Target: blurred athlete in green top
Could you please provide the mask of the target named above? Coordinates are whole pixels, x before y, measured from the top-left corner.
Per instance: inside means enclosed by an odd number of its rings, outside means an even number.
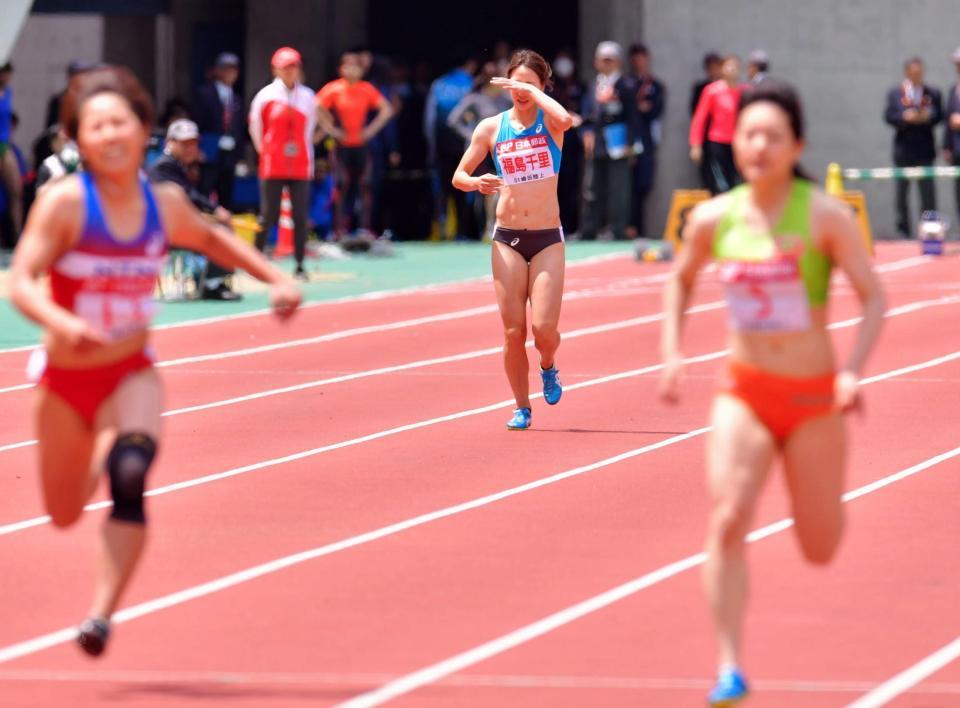
[[[846,444],[843,414],[859,406],[858,379],[880,331],[885,301],[851,212],[845,205],[816,189],[797,166],[804,147],[804,128],[799,98],[789,85],[769,79],[743,92],[734,137],[735,158],[746,184],[696,207],[684,232],[684,245],[665,293],[666,316],[662,343],[665,365],[660,394],[668,401],[676,401],[683,357],[680,351],[681,322],[700,269],[711,257],[718,265],[729,309],[731,356],[712,410],[712,430],[707,453],[708,482],[713,498],[704,579],[718,639],[718,682],[708,698],[712,706],[732,706],[748,694],[747,682],[739,668],[740,633],[747,586],[745,543],[757,499],[775,457],[782,457],[801,551],[809,562],[823,565],[833,557],[841,539],[844,522],[841,500]],[[828,332],[826,305],[832,266],[836,265],[844,271],[863,305],[863,320],[849,358],[838,368]]]

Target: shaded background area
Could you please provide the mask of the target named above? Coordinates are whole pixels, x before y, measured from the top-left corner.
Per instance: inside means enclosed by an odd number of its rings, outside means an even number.
[[[831,160],[852,168],[890,165],[892,132],[882,119],[885,91],[900,81],[904,58],[918,53],[927,63],[928,82],[949,93],[956,78],[950,55],[960,40],[955,28],[957,0],[846,0],[813,0],[800,4],[787,0],[702,2],[698,0],[555,0],[549,3],[473,4],[436,0],[37,0],[14,48],[16,107],[22,118],[18,144],[28,145],[41,124],[48,98],[64,86],[64,68],[72,58],[127,64],[141,76],[162,105],[173,96],[189,97],[217,51],[232,50],[244,60],[241,80],[247,100],[269,79],[268,59],[275,48],[288,43],[302,50],[308,83],[315,87],[332,77],[338,52],[362,44],[378,53],[427,62],[433,77],[447,70],[463,50],[484,52],[499,39],[530,46],[550,56],[560,47],[572,47],[579,56],[581,77],[592,80],[592,51],[599,40],[644,41],[652,50],[654,72],[666,83],[668,96],[656,189],[650,201],[652,232],[663,223],[671,189],[696,185],[696,174],[687,158],[688,103],[691,84],[700,76],[700,58],[708,49],[745,54],[754,48],[765,48],[772,58],[771,74],[796,82],[805,98],[809,127],[809,148],[805,163],[820,178]],[[893,187],[888,181],[865,184],[874,232],[883,237],[893,231]],[[950,182],[938,181],[939,207],[951,215],[956,213]]]
[[[513,47],[528,46],[549,57],[564,49],[575,51],[578,44],[579,0],[552,0],[548,3],[476,3],[468,4],[446,0],[418,0],[414,2],[397,2],[393,0],[368,0],[368,45],[377,52],[411,61],[426,60],[436,67],[452,66],[466,53],[481,56],[489,54],[498,40],[505,40]]]

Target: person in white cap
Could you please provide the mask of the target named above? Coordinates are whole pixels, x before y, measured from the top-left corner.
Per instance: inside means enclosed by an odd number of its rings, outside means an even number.
[[[954,166],[960,166],[960,79],[951,89],[946,104],[946,122],[944,139],[945,159]],[[956,203],[958,214],[958,223],[960,223],[960,177],[954,181]],[[960,75],[960,46],[952,53],[952,59],[956,67],[958,75]]]
[[[588,186],[583,231],[583,239],[594,239],[604,225],[608,225],[614,239],[625,239],[631,204],[631,186],[630,161],[637,143],[636,128],[638,122],[636,100],[636,85],[632,78],[623,74],[624,53],[621,45],[613,41],[603,41],[598,44],[595,53],[595,67],[598,72],[593,90],[585,96],[583,132],[585,156],[589,163],[587,181]]]
[[[257,237],[257,247],[263,251],[267,234],[279,221],[282,189],[288,187],[294,220],[294,238],[296,269],[294,274],[297,279],[306,280],[307,276],[303,266],[307,233],[307,221],[311,181],[313,174],[313,135],[316,124],[315,93],[301,83],[302,61],[300,53],[291,47],[281,47],[272,55],[271,66],[275,77],[274,81],[259,91],[253,100],[249,113],[249,131],[252,142],[259,155],[259,175],[261,182],[261,214],[263,230]]]
[[[197,124],[188,119],[179,119],[170,124],[167,131],[163,156],[149,169],[148,176],[150,182],[156,184],[170,181],[180,186],[194,206],[202,212],[213,216],[216,221],[229,228],[231,213],[222,206],[216,204],[198,189],[194,181],[190,179],[188,170],[199,161],[199,149],[198,142],[200,134]],[[233,273],[210,260],[200,287],[201,298],[229,301],[239,300],[243,297],[229,288],[226,278]]]
[[[769,55],[764,49],[755,49],[749,53],[746,73],[751,84],[759,83],[765,79],[769,70]]]

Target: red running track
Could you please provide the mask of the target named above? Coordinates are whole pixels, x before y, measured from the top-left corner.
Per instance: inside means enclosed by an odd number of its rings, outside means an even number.
[[[699,551],[707,508],[702,482],[702,434],[466,510],[449,507],[601,461],[702,427],[720,358],[689,366],[683,406],[666,409],[655,400],[656,372],[569,390],[556,409],[535,402],[534,431],[511,435],[502,428],[510,406],[405,430],[157,496],[150,501],[153,535],[145,563],[126,601],[132,607],[275,559],[351,539],[324,555],[119,624],[109,655],[93,664],[66,643],[0,663],[2,705],[331,705],[478,646]],[[839,560],[826,571],[802,565],[788,530],[757,542],[752,552],[754,586],[745,659],[758,691],[752,705],[838,705],[854,699],[960,635],[956,593],[960,567],[952,545],[960,526],[950,500],[960,488],[960,460],[950,459],[850,503],[850,531]],[[686,705],[701,701],[712,671],[710,633],[695,567],[398,698],[398,705]],[[508,395],[495,353],[460,361],[383,374],[169,417],[164,452],[151,485],[158,487],[505,401]],[[497,316],[488,313],[228,359],[166,368],[169,409],[350,373],[497,346]],[[868,418],[854,422],[848,485],[851,490],[955,448],[960,361],[949,361],[875,382],[867,388]],[[0,631],[0,658],[10,646],[72,625],[89,602],[93,538],[103,511],[93,511],[69,534],[41,525],[0,535],[4,564],[0,595],[9,611]],[[337,305],[336,321],[314,308],[287,330],[260,317],[157,333],[162,360],[264,344],[491,304],[488,284],[472,284],[445,297],[404,295],[393,301]],[[960,312],[955,262],[947,258],[884,273],[892,306],[924,302],[917,310],[891,318],[868,375],[890,372],[960,351],[953,323]],[[564,305],[565,332],[657,312],[658,288],[634,280],[657,271],[625,260],[571,270],[569,291],[600,290]],[[568,339],[559,358],[567,387],[656,363],[656,322]],[[0,526],[40,516],[29,447],[0,453],[5,487]],[[950,665],[904,698],[905,704],[948,705],[960,703],[960,674]],[[723,349],[723,311],[692,315],[685,352],[693,357]],[[0,395],[6,425],[0,445],[30,438],[23,416],[29,392]],[[756,521],[758,528],[789,515],[779,483],[772,484]],[[855,316],[855,300],[838,286],[833,320]],[[882,247],[879,262],[903,261],[914,249]],[[840,351],[848,347],[853,328],[835,332]],[[404,521],[406,525],[366,539],[357,536]],[[708,283],[699,301],[716,301],[719,291]],[[445,508],[445,518],[409,520]],[[0,355],[2,367],[21,354]]]

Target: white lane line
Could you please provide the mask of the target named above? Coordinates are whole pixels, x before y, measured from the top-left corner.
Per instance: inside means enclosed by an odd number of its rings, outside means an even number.
[[[343,339],[366,334],[385,332],[428,324],[443,322],[472,317],[481,314],[489,314],[497,311],[496,304],[441,314],[384,324],[366,326],[324,334],[319,336],[218,353],[179,358],[158,363],[157,367],[169,367],[208,361],[214,361]],[[929,300],[919,301],[892,309],[888,314],[893,316],[933,306],[960,303],[960,295],[952,295]],[[564,300],[573,300],[596,296],[597,290],[572,292]],[[859,317],[845,322],[860,322]],[[842,323],[834,323],[833,327],[846,326]],[[722,301],[716,302],[717,306],[722,306]],[[604,290],[607,294],[612,291]]]
[[[462,503],[427,513],[336,542],[269,562],[121,610],[115,614],[112,621],[119,624],[208,595],[305,562],[372,542],[425,524],[488,505],[651,452],[673,445],[703,434],[707,429],[702,428],[674,436],[609,458]],[[66,628],[31,640],[0,648],[0,664],[74,639],[76,628]]]
[[[164,412],[162,416],[171,416],[228,406],[269,397],[373,376],[382,375],[447,363],[452,363],[497,353],[501,351],[500,346],[471,352],[359,372],[264,391]],[[564,338],[571,339],[591,334],[661,321],[664,314],[658,313],[628,320],[572,331],[564,334]],[[960,303],[960,296],[952,295],[934,299],[917,301],[890,309],[885,313],[885,317],[894,317],[912,313],[926,308]],[[713,301],[689,308],[688,314],[694,314],[723,308],[723,301]],[[0,453],[35,445],[37,440],[29,440],[0,446]],[[854,326],[862,320],[861,316],[829,324],[828,329],[838,329]],[[533,340],[527,340],[526,347],[533,346]]]
[[[325,334],[317,336],[224,352],[192,356],[169,360],[158,363],[157,367],[170,367],[209,361],[214,361],[333,341],[374,333],[379,333],[468,318],[479,315],[496,313],[498,309],[496,304],[475,307],[462,310],[382,324],[364,326]],[[617,290],[611,287],[576,291],[565,294],[564,302],[595,297],[602,294],[619,294]]]
[[[156,488],[146,492],[146,496],[158,496],[214,482],[266,468],[297,461],[318,455],[362,444],[418,429],[511,407],[516,403],[510,399],[485,406],[458,412],[392,428],[374,433],[264,461]],[[644,375],[662,369],[662,363],[565,386],[565,392]],[[50,516],[42,516],[0,526],[0,536],[43,525],[50,521]],[[720,358],[725,355],[725,351],[685,359],[688,364],[698,363]],[[113,504],[110,500],[87,504],[83,510],[90,511],[108,508]],[[541,398],[543,393],[533,393],[530,398]]]
[[[437,424],[494,411],[514,405],[514,401],[509,400],[397,427],[317,448],[176,483],[148,491],[146,496],[156,496],[220,480],[273,466],[290,462]],[[660,371],[662,363],[567,385],[564,390],[569,391],[633,377],[637,377]],[[0,526],[0,536],[43,525],[49,522],[50,517],[45,515]],[[960,358],[960,352],[956,352],[903,369],[898,369],[896,375],[918,371],[952,361]],[[729,353],[726,349],[683,360],[688,364],[700,363],[720,358]],[[889,311],[885,316],[891,317],[916,312],[915,302]],[[830,324],[829,329],[837,329],[855,326],[861,318],[852,319]],[[111,502],[106,500],[84,506],[84,511],[92,511],[111,507]],[[866,384],[893,377],[889,372],[866,379]],[[14,444],[19,447],[36,444],[36,440]],[[924,301],[929,305],[940,304],[940,300]],[[711,308],[712,302],[697,307]],[[534,393],[531,398],[543,397],[541,393]]]
[[[914,688],[917,684],[954,661],[960,658],[960,636],[914,665],[881,684],[859,699],[848,705],[848,708],[877,708],[884,705],[901,694]]]
[[[706,561],[706,553],[700,552],[645,574],[628,582],[459,654],[393,680],[372,691],[366,692],[340,704],[338,708],[370,708],[394,699],[535,639],[682,573],[701,565]],[[949,459],[960,456],[960,446],[844,495],[843,500],[847,502],[918,473]],[[782,532],[793,525],[793,520],[788,518],[765,526],[750,533],[746,539],[752,543]]]
[[[227,359],[334,341],[368,334],[387,332],[430,324],[453,321],[496,312],[498,308],[494,305],[486,305],[446,313],[415,318],[382,324],[370,325],[332,332],[312,337],[290,340],[264,345],[222,352],[191,356],[168,360],[157,363],[157,368],[163,368],[195,363]]]
[[[396,675],[377,673],[265,672],[233,671],[153,670],[149,669],[105,670],[82,671],[50,669],[0,670],[0,681],[42,683],[184,684],[265,686],[276,685],[378,686],[392,679]],[[704,678],[554,675],[476,674],[470,673],[450,676],[439,681],[438,685],[479,688],[626,690],[708,690],[715,680]],[[767,679],[752,678],[751,686],[758,690],[794,693],[857,693],[869,690],[875,683],[861,680]],[[960,683],[924,683],[912,692],[940,695],[960,693]]]
[[[36,445],[38,441],[34,439],[35,440],[28,440],[15,443],[5,444],[7,445],[0,446],[0,453],[4,452],[32,446]]]
[[[417,361],[346,374],[330,378],[303,383],[209,403],[172,410],[162,415],[169,416],[221,407],[263,398],[376,376],[406,371],[449,363],[454,363],[501,353],[502,345],[453,355]],[[564,340],[568,340],[662,321],[663,315],[659,313],[575,330],[563,334]],[[725,306],[724,302],[718,301],[693,307],[689,310],[688,315],[721,309]],[[533,347],[535,341],[531,339],[526,342],[526,347]]]
[[[876,270],[881,273],[885,273],[894,272],[928,263],[934,260],[932,256],[925,255],[920,255],[883,264],[876,267]]]
[[[498,306],[488,305],[463,310],[388,323],[348,329],[311,337],[219,353],[193,356],[159,362],[156,366],[162,368],[240,357],[297,347],[313,345],[367,334],[385,332],[436,323],[456,320],[496,312]],[[564,301],[570,301],[607,295],[626,295],[633,291],[627,289],[638,283],[659,283],[669,277],[669,273],[660,273],[652,275],[619,278],[603,286],[588,288],[569,292],[564,295]],[[911,267],[929,261],[929,256],[919,256],[879,266],[878,271],[887,266]],[[960,296],[946,296],[936,301],[922,301],[912,304],[918,309],[935,304],[949,304],[960,301]],[[36,384],[28,383],[0,389],[0,394],[32,389]],[[25,446],[20,443],[0,447],[0,453]],[[14,350],[0,350],[0,352],[30,350],[36,347],[31,346]],[[241,398],[230,400],[230,404],[252,399]],[[171,328],[168,326],[158,326],[153,329]],[[218,407],[215,403],[208,407]],[[610,260],[601,256],[601,260]]]
[[[428,513],[304,552],[288,556],[150,601],[121,610],[114,617],[115,622],[124,622],[244,583],[257,578],[301,563],[377,540],[421,525],[480,507],[666,447],[701,435],[709,431],[709,426],[665,439],[609,458],[463,503]],[[65,628],[40,637],[0,649],[0,664],[73,640],[76,628]],[[898,481],[960,453],[959,448],[884,479]],[[689,567],[692,558],[706,557],[701,554],[670,565],[638,580],[669,577]],[[792,519],[785,519],[753,532],[747,538],[751,542],[779,532],[792,525]],[[574,386],[583,387],[635,374],[631,371]],[[725,352],[715,353],[687,359],[686,363],[705,361],[722,356]],[[310,452],[252,466],[257,467],[301,458]],[[166,488],[170,490],[196,484],[195,480]],[[896,376],[893,371],[873,378],[877,381]],[[85,508],[106,508],[110,502],[102,502]],[[844,502],[857,497],[855,491],[844,495]],[[883,479],[866,487],[885,486]],[[663,368],[658,364],[644,370]],[[45,523],[48,518],[33,521]],[[155,495],[160,489],[147,494]]]
[[[432,284],[382,290],[332,299],[303,303],[302,308],[312,308],[356,302],[374,301],[397,296],[414,295],[445,289],[460,289],[461,287],[491,281],[491,275],[484,275]],[[165,330],[217,323],[260,316],[272,316],[272,310],[267,308],[245,312],[199,318],[185,321],[154,325],[151,330]],[[608,254],[602,254],[566,262],[566,269],[633,257],[629,252],[619,252]],[[36,344],[24,346],[0,349],[0,354],[29,351],[36,348]]]
[[[867,384],[894,377],[899,377],[903,375],[953,361],[957,360],[960,356],[960,352],[954,352],[954,353],[942,356],[919,364],[903,367],[892,371],[862,379],[860,383]]]
[[[173,416],[223,407],[285,394],[366,378],[484,357],[502,352],[502,345],[468,352],[356,372],[323,379],[310,381],[289,386],[171,410],[163,413],[163,417]],[[568,340],[662,321],[663,316],[662,312],[649,315],[588,327],[564,333],[564,338]],[[687,314],[696,314],[724,308],[724,301],[715,301],[691,307]],[[0,446],[0,453],[25,447],[35,445],[35,439]],[[525,343],[528,348],[534,345],[532,338]]]
[[[884,315],[885,318],[895,317],[913,313],[921,310],[933,307],[945,306],[960,303],[960,295],[950,295],[938,298],[921,300],[894,307],[886,311]],[[861,316],[835,322],[828,325],[828,329],[839,329],[854,326],[863,320]]]
[[[459,281],[391,290],[387,290],[330,300],[307,303],[303,306],[308,308],[352,302],[378,300],[396,295],[411,294],[418,294],[447,288],[455,290],[464,285],[491,281],[491,276],[487,275]],[[156,325],[151,329],[156,331],[208,324],[271,314],[269,309],[204,318],[181,322]],[[583,292],[594,293],[600,291],[610,293],[610,286],[615,290],[617,281],[628,281],[632,283],[657,283],[665,281],[669,276],[669,272],[642,276],[631,276],[624,278],[619,278],[606,289],[594,288]],[[917,256],[881,265],[876,268],[880,273],[905,269],[931,261],[930,256]],[[626,258],[629,254],[617,253],[591,257],[568,263],[567,267],[587,265]],[[0,354],[35,350],[36,344],[14,348],[0,349]],[[575,292],[565,295],[565,299],[573,299],[579,294]],[[488,309],[474,308],[485,311],[496,311],[496,306]],[[211,355],[207,358],[227,357],[225,355]],[[259,350],[255,348],[248,353],[270,350],[268,349]],[[188,358],[180,363],[191,363],[192,359]],[[316,343],[305,339],[304,344]],[[176,365],[167,362],[167,366]],[[29,383],[25,388],[33,387]],[[240,355],[228,353],[233,356]]]
[[[157,362],[155,366],[163,368],[193,363],[226,359],[297,347],[311,345],[375,333],[387,332],[424,325],[451,321],[497,312],[497,305],[486,305],[461,310],[380,324],[335,331],[312,337],[278,342],[267,345],[187,357]],[[6,389],[11,391],[31,388],[33,383]],[[0,389],[0,394],[6,391]]]
[[[155,364],[159,368],[164,368],[208,361],[216,361],[303,346],[307,346],[369,334],[386,332],[426,325],[451,321],[497,312],[497,305],[486,305],[461,310],[386,323],[335,331],[312,337],[286,341],[260,346],[162,361]],[[646,282],[653,282],[661,277],[658,275],[639,277],[629,277],[615,280],[604,286],[568,292],[564,296],[564,302],[605,296],[618,297],[628,295],[618,287],[621,283]],[[0,389],[0,394],[34,388],[35,384],[30,383]],[[36,347],[32,346],[25,349],[30,351]]]

